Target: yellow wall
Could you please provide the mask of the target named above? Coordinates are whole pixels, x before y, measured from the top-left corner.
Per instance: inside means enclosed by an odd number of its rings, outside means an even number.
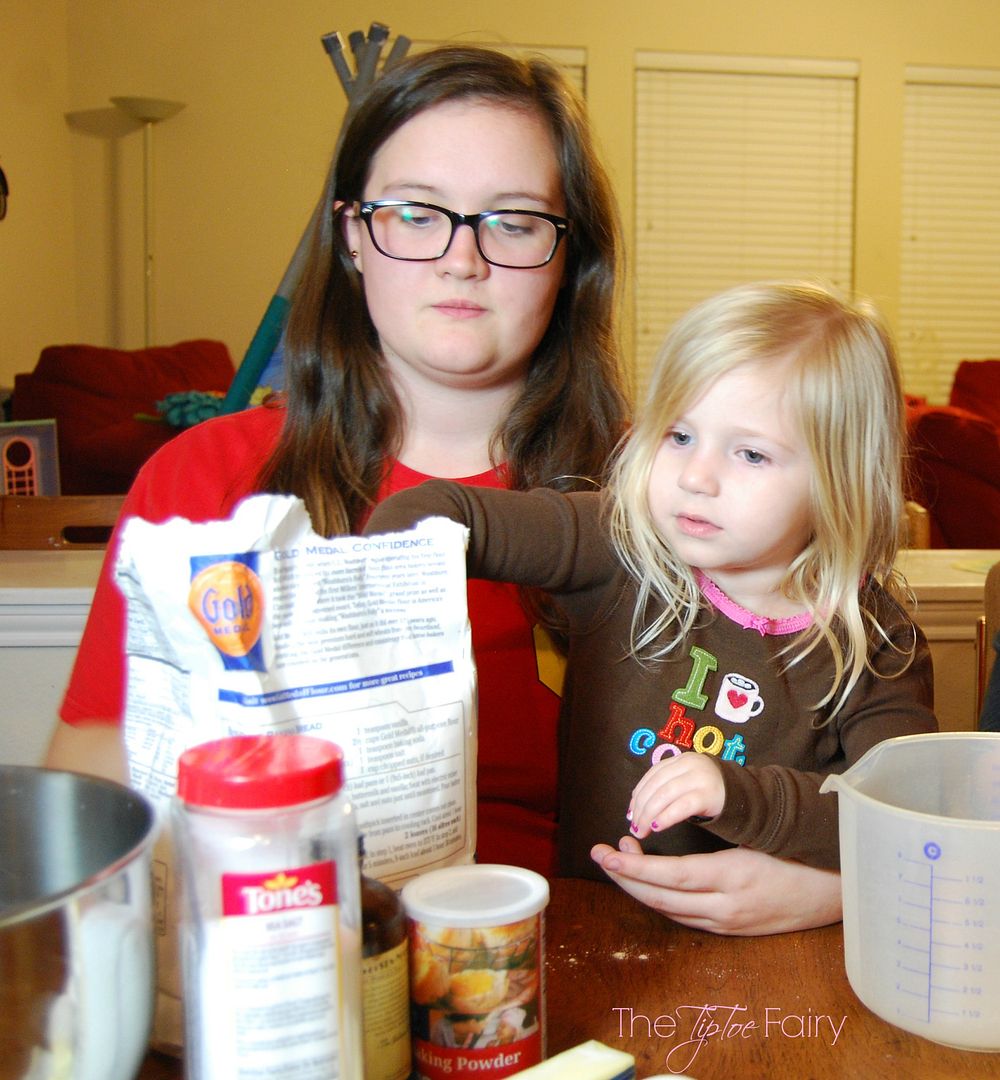
[[[77,335],[79,325],[74,292],[77,263],[73,227],[74,199],[72,146],[62,113],[69,93],[66,48],[67,0],[0,0],[0,161],[12,191],[7,216],[0,224],[0,386],[11,386],[14,372],[33,368],[41,344]]]
[[[632,207],[632,58],[637,49],[853,59],[859,61],[856,284],[895,318],[898,286],[900,155],[903,70],[907,63],[1000,68],[1000,5],[994,0],[774,0],[592,0],[443,4],[395,0],[345,5],[306,0],[0,0],[0,40],[4,41],[0,94],[0,159],[15,189],[9,216],[0,226],[0,385],[9,385],[15,371],[30,370],[42,345],[69,338],[130,348],[142,345],[142,134],[109,106],[111,95],[144,95],[184,101],[186,109],[154,130],[156,342],[208,335],[226,341],[238,363],[294,250],[319,191],[345,104],[344,94],[319,41],[324,32],[364,29],[375,20],[413,38],[483,40],[584,48],[587,53],[590,109],[629,227]]]

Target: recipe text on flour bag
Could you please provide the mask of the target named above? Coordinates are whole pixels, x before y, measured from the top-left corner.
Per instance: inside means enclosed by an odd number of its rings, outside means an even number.
[[[394,887],[427,870],[473,860],[476,824],[476,726],[475,671],[466,599],[464,527],[445,519],[428,519],[407,532],[373,537],[318,537],[300,500],[285,496],[253,496],[239,504],[230,520],[196,523],[173,519],[160,525],[130,518],[124,526],[115,577],[128,603],[128,693],[124,728],[131,783],[158,801],[170,797],[176,784],[176,760],[186,747],[215,738],[243,734],[310,734],[331,739],[344,749],[347,783],[367,841],[369,872]]]

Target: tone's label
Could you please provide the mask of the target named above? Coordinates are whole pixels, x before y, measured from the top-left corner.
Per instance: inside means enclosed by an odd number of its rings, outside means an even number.
[[[257,552],[235,554],[191,557],[191,581],[188,605],[192,613],[205,629],[220,655],[226,668],[232,670],[265,670],[260,640],[264,613],[264,590],[257,573]]]
[[[222,879],[222,916],[243,916],[272,915],[284,912],[304,911],[335,904],[337,899],[334,863],[322,862],[306,867],[269,874],[223,874]]]
[[[209,1070],[203,1075],[298,1080],[328,1080],[339,1076],[342,1024],[338,1000],[339,972],[339,914],[334,863],[327,861],[260,874],[223,874],[219,882],[223,915],[207,923],[201,962],[200,1006],[205,1017],[201,1029],[208,1034],[199,1056]]]

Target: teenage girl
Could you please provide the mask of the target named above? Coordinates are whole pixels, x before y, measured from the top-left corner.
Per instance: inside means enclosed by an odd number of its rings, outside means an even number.
[[[438,475],[495,487],[578,486],[602,482],[608,458],[627,423],[628,410],[620,376],[614,313],[621,240],[616,206],[579,97],[559,69],[541,59],[521,61],[485,48],[445,48],[409,57],[380,76],[348,125],[327,186],[284,338],[287,398],[276,407],[254,409],[198,425],[176,437],[142,469],[122,512],[158,522],[177,515],[199,522],[228,516],[239,500],[251,492],[291,493],[303,498],[318,533],[329,535],[355,530],[384,495]],[[468,586],[473,642],[479,681],[478,847],[483,861],[514,861],[551,875],[555,864],[557,694],[537,677],[535,620],[515,586],[475,581]],[[112,543],[62,708],[48,764],[121,774],[125,671],[123,602],[110,577],[117,547]]]

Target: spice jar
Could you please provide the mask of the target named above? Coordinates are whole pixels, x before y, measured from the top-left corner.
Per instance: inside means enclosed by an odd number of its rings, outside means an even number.
[[[341,749],[326,740],[304,735],[232,736],[191,748],[180,756],[174,810],[183,881],[184,911],[181,933],[188,1080],[223,1080],[242,1075],[266,1076],[271,1080],[361,1080],[360,967],[360,896],[353,809],[344,792]]]

